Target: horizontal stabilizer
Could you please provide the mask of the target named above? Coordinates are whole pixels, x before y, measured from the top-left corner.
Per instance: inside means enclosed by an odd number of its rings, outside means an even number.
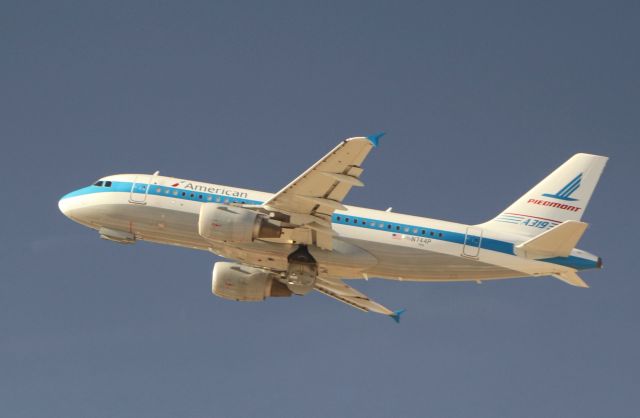
[[[559,274],[555,274],[552,276],[570,285],[583,288],[589,288],[588,284],[581,279],[575,272],[564,272]]]
[[[557,226],[514,247],[515,254],[519,256],[531,259],[535,259],[555,257],[567,257],[576,246],[589,224],[583,222],[572,220],[568,220]]]

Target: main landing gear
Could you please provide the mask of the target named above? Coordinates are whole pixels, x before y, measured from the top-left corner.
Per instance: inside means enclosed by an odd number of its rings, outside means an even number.
[[[289,255],[288,260],[289,265],[286,273],[285,282],[288,288],[294,293],[299,295],[303,295],[310,292],[313,288],[318,272],[317,262],[309,252],[306,245],[299,245],[298,249]]]

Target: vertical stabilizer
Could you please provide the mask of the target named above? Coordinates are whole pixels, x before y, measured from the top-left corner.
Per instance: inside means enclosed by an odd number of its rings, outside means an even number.
[[[529,236],[536,236],[566,221],[580,221],[608,159],[607,157],[581,153],[573,156],[495,218],[482,225],[487,228]]]

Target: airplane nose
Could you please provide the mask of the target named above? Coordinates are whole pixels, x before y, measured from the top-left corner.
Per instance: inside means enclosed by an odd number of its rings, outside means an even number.
[[[79,196],[87,194],[87,188],[83,188],[71,192],[61,197],[58,203],[59,210],[67,217],[76,222],[81,222],[87,214],[86,205],[87,207],[87,202],[79,202],[77,198]]]
[[[71,219],[72,206],[72,202],[69,201],[74,199],[69,199],[69,196],[71,193],[68,194],[63,196],[62,197],[58,202],[58,208],[63,215],[70,219]]]
[[[69,200],[64,197],[59,200],[58,205],[59,209],[65,216],[70,217],[71,208],[70,207]]]

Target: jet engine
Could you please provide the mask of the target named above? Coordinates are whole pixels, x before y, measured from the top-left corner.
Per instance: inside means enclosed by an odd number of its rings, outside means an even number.
[[[252,210],[240,207],[214,203],[206,203],[201,206],[198,225],[198,233],[207,240],[238,243],[249,243],[258,238],[279,238],[282,233],[282,228],[271,221],[264,215]]]
[[[217,262],[214,266],[212,276],[212,292],[216,295],[223,298],[238,301],[261,301],[268,297],[286,297],[291,296],[292,292],[283,284],[278,281],[272,273],[268,271],[231,262]]]

